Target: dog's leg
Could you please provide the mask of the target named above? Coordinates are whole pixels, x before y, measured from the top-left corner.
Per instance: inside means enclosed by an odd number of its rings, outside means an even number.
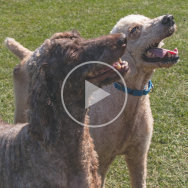
[[[101,183],[101,188],[105,188],[105,184],[106,176],[108,172],[110,166],[113,161],[114,161],[115,157],[113,157],[109,160],[104,160],[106,161],[102,160],[104,161],[99,161],[99,175],[101,176],[101,180],[102,184]]]
[[[132,188],[146,188],[147,165],[147,155],[151,141],[153,129],[153,120],[149,101],[148,100],[146,104],[142,105],[141,104],[139,109],[138,107],[138,111],[139,113],[134,117],[135,121],[132,125],[134,128],[131,139],[129,140],[129,144],[125,152],[125,160],[127,164],[129,170],[129,174],[131,181]],[[146,109],[147,110],[142,110],[142,109]]]
[[[101,188],[105,188],[105,183],[106,177],[108,170],[108,169],[110,165],[110,164],[104,166],[103,164],[102,168],[101,168],[99,173],[101,177],[101,183],[102,181]],[[100,162],[99,165],[100,167]]]
[[[129,170],[129,174],[131,181],[132,188],[146,188],[146,183],[147,165],[147,153],[139,155],[141,154],[139,153],[135,153],[134,152],[131,148],[131,151],[129,151],[129,154],[125,156],[125,160],[127,164]],[[134,153],[135,155],[137,155],[133,157]]]
[[[125,160],[127,164],[129,170],[129,174],[131,181],[132,188],[146,188],[147,165],[147,155],[149,148],[152,135],[153,126],[149,123],[145,123],[136,127],[134,134],[130,142],[130,144],[126,151],[125,156]]]

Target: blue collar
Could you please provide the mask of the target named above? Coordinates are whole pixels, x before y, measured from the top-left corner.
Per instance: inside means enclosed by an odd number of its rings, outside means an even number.
[[[134,90],[129,88],[128,87],[126,91],[125,87],[121,84],[123,83],[118,82],[114,83],[115,88],[117,88],[119,90],[126,92],[131,95],[135,96],[139,96],[146,95],[150,92],[151,88],[153,93],[153,89],[154,87],[151,81],[152,80],[149,80],[148,85],[148,90],[143,89],[145,90]]]

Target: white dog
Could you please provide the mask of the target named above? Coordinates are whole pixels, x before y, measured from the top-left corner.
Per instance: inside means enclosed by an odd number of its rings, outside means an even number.
[[[152,135],[153,125],[153,120],[150,106],[149,95],[135,96],[129,94],[124,112],[121,115],[115,122],[107,126],[95,129],[90,129],[90,133],[94,140],[95,148],[99,156],[99,170],[104,184],[105,177],[109,167],[117,155],[125,155],[125,159],[128,166],[132,187],[137,188],[146,187],[147,154],[149,148]],[[154,19],[150,19],[141,15],[130,15],[121,19],[114,27],[110,33],[125,33],[127,37],[127,50],[121,59],[127,61],[131,70],[129,74],[124,77],[127,87],[133,90],[137,90],[142,91],[148,83],[156,68],[169,67],[177,63],[179,59],[177,49],[173,51],[160,48],[163,44],[162,40],[167,37],[173,34],[176,28],[172,15],[161,16]],[[124,101],[125,92],[116,89],[117,93],[115,98],[107,104],[105,100],[100,101],[100,105],[92,106],[89,111],[90,117],[90,125],[104,123],[104,120],[112,118],[115,110],[108,110],[108,113],[103,116],[97,116],[106,110],[106,105],[110,109],[115,109],[119,100]],[[101,88],[110,93],[114,92],[114,84]]]

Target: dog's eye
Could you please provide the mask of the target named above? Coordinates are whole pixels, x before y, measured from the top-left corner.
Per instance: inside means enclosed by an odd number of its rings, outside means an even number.
[[[133,33],[138,29],[140,28],[137,26],[135,27],[131,30],[131,33]]]

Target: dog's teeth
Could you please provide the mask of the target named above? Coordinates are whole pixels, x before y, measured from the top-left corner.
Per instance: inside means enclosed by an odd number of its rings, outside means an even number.
[[[124,61],[123,62],[126,67],[128,64],[128,62]]]
[[[93,76],[97,75],[96,74],[96,72],[93,72]]]
[[[120,57],[119,59],[119,63],[122,63],[122,61]]]
[[[148,50],[146,55],[149,56],[147,57],[151,56],[152,52],[151,54]]]
[[[93,73],[91,72],[87,75],[90,77],[94,76],[93,75]]]
[[[100,73],[95,72],[94,71],[94,75],[96,76]]]
[[[169,58],[171,57],[171,55],[168,51],[167,53]]]
[[[116,68],[120,70],[121,69],[121,65],[118,63],[116,66]]]

